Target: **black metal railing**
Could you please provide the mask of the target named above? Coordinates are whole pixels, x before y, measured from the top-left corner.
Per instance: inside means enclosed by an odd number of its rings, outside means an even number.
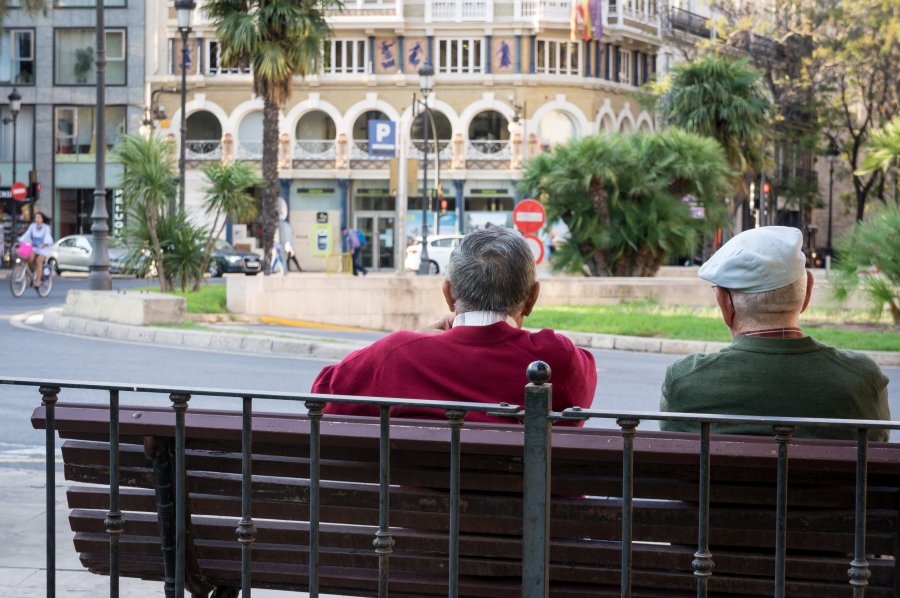
[[[668,6],[668,13],[669,23],[673,29],[678,30],[700,37],[710,37],[710,29],[707,25],[708,18],[678,7]]]
[[[711,428],[714,424],[737,423],[772,427],[777,447],[776,541],[774,596],[785,596],[787,492],[789,446],[797,426],[836,427],[857,430],[854,551],[847,577],[856,597],[862,597],[870,573],[866,557],[867,442],[869,430],[900,430],[899,421],[848,420],[735,416],[573,409],[552,413],[552,388],[549,367],[539,361],[529,367],[524,396],[525,410],[513,405],[411,400],[197,388],[0,378],[0,384],[38,387],[45,410],[46,448],[46,596],[55,597],[55,408],[62,389],[83,389],[108,392],[109,416],[109,507],[104,526],[109,536],[110,596],[119,596],[119,537],[125,526],[119,507],[119,401],[121,393],[167,394],[175,415],[175,460],[176,518],[174,596],[183,597],[185,589],[186,480],[185,463],[185,414],[192,396],[228,397],[242,400],[241,439],[241,518],[236,532],[241,548],[241,582],[243,595],[251,595],[251,550],[256,536],[251,507],[253,400],[302,401],[309,412],[309,549],[308,582],[311,597],[319,594],[319,551],[320,425],[326,403],[360,404],[378,407],[380,415],[380,455],[378,528],[373,542],[378,559],[378,596],[388,596],[389,561],[393,545],[389,516],[391,407],[413,407],[443,410],[451,428],[448,542],[448,595],[457,596],[459,570],[458,555],[460,496],[460,433],[467,411],[478,411],[524,421],[522,595],[529,598],[548,595],[549,584],[550,504],[552,422],[597,419],[615,420],[622,437],[621,596],[630,596],[632,580],[634,441],[642,420],[692,422],[699,425],[699,496],[696,551],[692,565],[698,596],[705,596],[714,565],[709,540]]]

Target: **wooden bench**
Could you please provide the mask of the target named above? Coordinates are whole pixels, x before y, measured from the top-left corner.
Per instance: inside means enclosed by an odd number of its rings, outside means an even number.
[[[552,596],[620,596],[623,437],[615,430],[557,428],[553,429],[550,570]],[[461,490],[459,560],[459,595],[497,598],[521,595],[523,426],[466,425],[461,430]],[[696,579],[690,566],[697,548],[698,438],[692,434],[639,432],[635,440],[632,580],[633,596],[696,596]],[[786,596],[817,598],[852,595],[847,573],[853,553],[856,444],[850,442],[802,440],[791,442],[787,521]],[[713,436],[711,463],[710,545],[715,566],[708,585],[711,596],[772,596],[775,559],[776,444],[768,437]],[[390,525],[395,543],[390,561],[390,596],[447,596],[449,425],[440,421],[391,420]],[[377,595],[379,561],[372,544],[378,527],[379,420],[328,416],[321,421],[321,592],[363,596]],[[240,584],[241,549],[234,532],[241,515],[241,412],[188,410],[186,416],[186,461],[190,519],[187,525],[187,587],[197,595],[235,596]],[[309,553],[309,418],[300,415],[253,414],[253,517],[257,532],[252,550],[252,586],[305,591]],[[167,578],[162,547],[172,535],[171,452],[174,418],[171,408],[121,408],[121,507],[126,517],[120,541],[122,575],[159,581]],[[84,566],[99,575],[109,572],[109,541],[104,526],[109,490],[108,407],[59,403],[54,424],[61,438],[75,548]],[[867,598],[900,596],[897,565],[900,488],[900,445],[869,444],[867,547],[870,574]],[[34,411],[33,426],[44,427],[44,408]]]

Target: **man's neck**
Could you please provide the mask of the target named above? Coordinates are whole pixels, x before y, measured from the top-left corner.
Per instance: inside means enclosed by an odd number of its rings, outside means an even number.
[[[798,318],[786,318],[782,320],[775,320],[767,322],[742,322],[738,323],[731,329],[732,337],[743,336],[749,336],[769,338],[803,338],[805,335],[800,327]]]

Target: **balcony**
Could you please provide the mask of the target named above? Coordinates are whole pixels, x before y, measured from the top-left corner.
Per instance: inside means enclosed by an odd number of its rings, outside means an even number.
[[[404,15],[403,8],[403,0],[346,0],[340,10],[330,9],[325,11],[325,15],[330,21],[338,23],[361,23],[402,20]]]
[[[220,140],[187,140],[185,143],[185,156],[186,160],[206,161],[211,160],[220,160],[222,157],[222,144]]]
[[[436,150],[438,153],[438,157],[440,161],[450,161],[452,158],[452,144],[450,139],[442,139],[437,141],[433,140],[429,140],[428,147],[429,160],[433,160]],[[424,155],[425,143],[423,139],[415,139],[410,140],[408,157],[421,160],[424,159]]]
[[[236,160],[257,161],[262,159],[263,151],[263,141],[239,141]]]
[[[425,9],[425,22],[464,22],[468,21],[483,22],[489,22],[493,20],[493,0],[435,0],[426,2]]]
[[[335,140],[318,140],[303,139],[295,141],[292,156],[294,160],[313,161],[335,161],[337,154]]]
[[[706,38],[710,37],[710,29],[707,25],[708,18],[678,7],[668,6],[667,11],[668,24],[671,30],[677,30],[697,37]]]
[[[514,11],[514,20],[532,21],[536,24],[540,22],[570,23],[571,17],[571,2],[564,0],[516,0]]]

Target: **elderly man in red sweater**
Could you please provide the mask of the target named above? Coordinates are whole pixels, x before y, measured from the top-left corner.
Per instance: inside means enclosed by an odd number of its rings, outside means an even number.
[[[572,406],[587,407],[591,405],[596,384],[596,368],[592,354],[574,346],[570,340],[547,329],[532,333],[522,330],[524,319],[531,313],[539,294],[533,255],[521,234],[509,228],[492,227],[468,234],[451,256],[442,291],[451,313],[427,328],[416,332],[403,331],[394,333],[322,370],[313,384],[313,393],[437,400],[522,404],[527,365],[536,360],[548,362],[553,372],[553,408],[556,412]],[[378,416],[378,407],[346,404],[329,404],[324,412],[332,414]],[[445,418],[442,412],[427,408],[397,407],[391,410],[391,416],[415,418]],[[507,423],[511,420],[469,411],[467,421]]]

